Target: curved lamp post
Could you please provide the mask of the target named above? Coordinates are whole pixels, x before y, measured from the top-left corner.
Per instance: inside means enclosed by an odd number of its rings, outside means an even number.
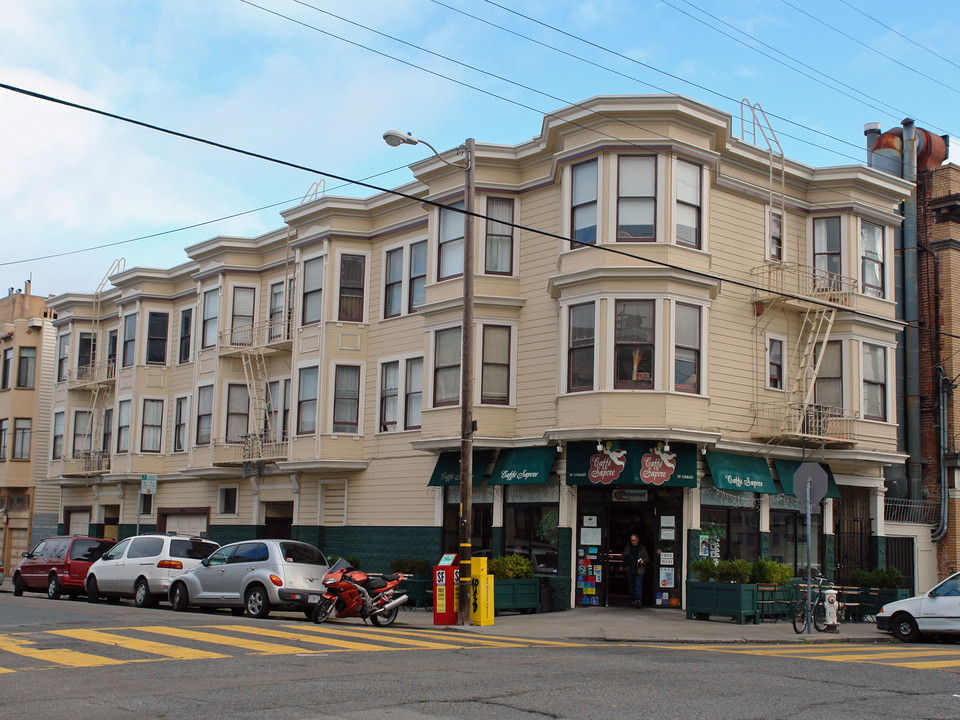
[[[459,582],[458,625],[470,625],[470,593],[471,587],[472,529],[473,421],[472,417],[473,403],[472,385],[473,381],[474,253],[474,239],[473,222],[475,186],[475,170],[474,165],[475,143],[474,138],[468,138],[458,149],[465,157],[464,164],[450,163],[429,143],[410,134],[395,130],[389,130],[383,133],[383,140],[392,147],[423,144],[430,148],[439,160],[449,166],[463,169],[465,174],[464,206],[463,263],[462,340],[461,371],[460,494],[460,516],[459,539],[460,571]]]

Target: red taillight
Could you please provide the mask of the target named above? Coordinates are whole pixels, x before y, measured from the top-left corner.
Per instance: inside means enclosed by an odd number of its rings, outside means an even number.
[[[158,562],[157,567],[163,569],[178,569],[178,570],[183,568],[182,562],[173,560],[162,560]]]
[[[65,569],[65,573],[66,575],[70,575],[71,569],[71,562],[67,561],[64,568]],[[2,571],[2,567],[0,567],[0,571]]]
[[[280,587],[283,585],[282,579],[276,575],[272,574],[269,577],[270,580],[275,586]]]

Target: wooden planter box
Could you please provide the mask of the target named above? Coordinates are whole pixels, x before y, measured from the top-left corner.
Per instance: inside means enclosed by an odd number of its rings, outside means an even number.
[[[882,609],[883,605],[895,601],[905,599],[911,596],[909,589],[861,588],[859,593],[860,611],[860,616],[875,615]]]
[[[407,593],[409,599],[404,607],[411,608],[423,608],[432,607],[433,601],[432,592],[433,588],[432,583],[432,576],[418,575],[412,575],[404,579],[401,583],[399,587]]]
[[[744,584],[705,582],[688,580],[686,588],[686,611],[688,619],[709,620],[711,615],[731,616],[738,624],[742,624],[750,617],[755,625],[759,623],[759,615],[757,607],[758,592],[756,584]]]
[[[494,611],[509,610],[515,610],[533,612],[541,612],[540,601],[540,582],[538,578],[531,579],[494,579]]]

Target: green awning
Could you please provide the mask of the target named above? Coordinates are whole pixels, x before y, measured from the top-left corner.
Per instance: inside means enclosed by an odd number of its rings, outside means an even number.
[[[441,453],[427,486],[458,486],[460,482],[460,455],[459,451]],[[481,483],[491,455],[490,451],[482,451],[473,453],[473,485]]]
[[[555,447],[528,447],[501,450],[490,477],[489,484],[494,485],[521,484],[536,484],[545,483],[557,454]]]
[[[666,451],[663,441],[649,440],[602,441],[602,449],[598,452],[596,442],[572,442],[567,444],[566,485],[584,485],[688,487],[697,488],[697,449],[695,445],[686,443],[670,443],[670,452]]]
[[[769,494],[778,494],[778,490],[775,484],[765,459],[761,457],[741,455],[712,451],[706,454],[706,458],[715,487],[719,489],[740,492],[755,492]]]
[[[793,485],[794,472],[800,467],[801,463],[797,461],[784,459],[774,459],[773,463],[776,470],[780,484],[783,488],[784,494],[796,495]],[[840,498],[840,492],[831,469],[827,463],[819,463],[827,473],[828,482],[826,498]]]

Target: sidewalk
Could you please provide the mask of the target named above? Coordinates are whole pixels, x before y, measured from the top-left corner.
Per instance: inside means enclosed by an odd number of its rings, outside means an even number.
[[[726,618],[705,621],[687,620],[684,610],[666,608],[590,607],[550,613],[526,615],[506,614],[497,616],[492,626],[477,627],[435,626],[453,630],[465,630],[481,634],[556,640],[597,640],[615,642],[712,643],[771,643],[838,642],[884,643],[890,641],[890,635],[878,631],[872,622],[840,624],[838,634],[828,633],[796,634],[790,622],[785,621],[738,625]],[[433,627],[433,613],[419,609],[401,611],[394,626]]]

